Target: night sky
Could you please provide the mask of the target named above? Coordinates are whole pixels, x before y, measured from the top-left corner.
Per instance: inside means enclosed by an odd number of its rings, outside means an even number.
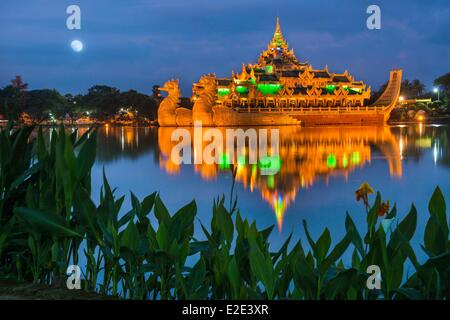
[[[54,88],[64,93],[82,93],[96,83],[118,87],[122,90],[135,89],[149,94],[153,84],[162,84],[169,78],[179,78],[183,95],[190,96],[192,82],[197,81],[201,74],[215,72],[217,76],[230,76],[232,68],[239,72],[242,63],[255,63],[259,54],[266,47],[274,32],[276,15],[280,17],[283,34],[301,61],[309,61],[316,69],[328,65],[330,71],[341,72],[347,69],[359,80],[363,80],[375,89],[387,80],[391,68],[402,67],[407,79],[419,78],[430,88],[434,79],[450,70],[450,5],[448,0],[432,1],[367,1],[361,0],[311,1],[195,0],[38,0],[0,0],[0,86],[6,86],[16,74],[20,74],[31,89]],[[82,13],[82,29],[69,31],[66,27],[66,7],[71,4],[80,5]],[[367,7],[371,4],[379,4],[382,12],[382,30],[366,29]],[[78,39],[84,43],[84,50],[78,54],[70,48],[70,41]]]

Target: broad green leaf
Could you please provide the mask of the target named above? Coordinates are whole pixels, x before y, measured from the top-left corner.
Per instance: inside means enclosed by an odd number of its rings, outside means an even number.
[[[174,214],[171,220],[170,231],[171,238],[175,238],[181,240],[189,239],[189,241],[192,236],[194,231],[194,221],[197,211],[197,209],[195,201],[191,201],[189,204],[183,207]]]
[[[361,256],[364,255],[363,241],[351,217],[347,211],[346,216],[345,223],[346,233],[350,233],[352,242],[353,244],[356,248]]]
[[[417,290],[412,288],[399,288],[394,290],[396,293],[410,300],[424,300],[424,298],[420,292],[420,291]]]
[[[341,241],[335,246],[327,257],[323,261],[319,266],[319,270],[321,274],[323,274],[342,256],[347,249],[351,242],[352,236],[350,233],[347,233]]]
[[[145,197],[141,204],[141,211],[139,214],[139,218],[144,217],[148,215],[152,209],[154,204],[157,193],[155,192],[149,195],[150,196]]]
[[[92,136],[83,144],[77,158],[78,178],[81,178],[85,176],[89,173],[90,174],[93,165],[95,161],[96,155],[96,132],[94,132]]]
[[[227,271],[227,275],[230,282],[233,294],[232,298],[235,299],[239,299],[239,294],[242,283],[240,275],[240,272],[235,257],[232,257],[228,265]]]
[[[274,286],[273,265],[270,257],[265,257],[256,244],[253,241],[250,245],[250,263],[252,271],[256,276],[258,280],[262,282],[266,290],[267,295],[268,299],[272,299],[274,291]]]
[[[89,230],[91,235],[97,239],[98,239],[98,232],[96,220],[96,208],[90,197],[90,196],[84,188],[78,188],[75,192],[74,203],[74,209],[75,215],[84,226]]]
[[[39,209],[31,209],[23,207],[19,207],[14,209],[15,214],[26,219],[27,220],[38,225],[43,228],[47,230],[55,233],[59,235],[71,236],[78,237],[82,238],[82,235],[74,231],[69,227],[65,224],[61,217],[51,214]]]
[[[448,233],[448,227],[446,213],[446,206],[444,197],[439,187],[436,187],[436,188],[429,202],[429,207],[428,205],[429,211],[431,216],[435,216],[442,228]]]
[[[215,229],[220,230],[226,241],[230,244],[233,239],[234,227],[231,217],[229,213],[222,204],[217,205],[219,206],[215,206],[211,226],[213,230]]]
[[[170,242],[169,233],[167,228],[164,222],[162,222],[159,226],[157,231],[156,234],[156,238],[159,246],[162,251],[166,251],[166,253],[169,249]]]
[[[159,224],[163,223],[167,226],[170,225],[170,215],[167,209],[161,200],[158,194],[155,199],[155,202],[154,213],[157,219]]]
[[[206,269],[205,262],[203,258],[199,258],[201,259],[195,264],[190,273],[188,282],[191,293],[192,294],[201,286],[204,280],[206,273]]]
[[[120,235],[120,246],[129,248],[133,253],[137,254],[139,250],[140,244],[140,239],[138,230],[134,222],[130,221],[125,229]]]
[[[319,238],[316,243],[316,251],[314,251],[314,254],[316,258],[319,262],[322,261],[326,254],[327,254],[331,244],[331,236],[328,228],[325,228],[324,232],[323,232]]]

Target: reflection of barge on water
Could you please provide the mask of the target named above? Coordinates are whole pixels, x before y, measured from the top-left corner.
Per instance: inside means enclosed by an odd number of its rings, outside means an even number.
[[[262,52],[256,64],[243,65],[241,73],[232,73],[231,78],[217,78],[214,74],[204,75],[193,87],[192,110],[179,105],[180,92],[177,79],[169,81],[160,89],[168,92],[168,96],[162,101],[158,111],[158,121],[161,126],[192,126],[194,121],[202,121],[202,126],[265,125],[284,125],[301,123],[306,125],[327,124],[381,124],[386,122],[399,97],[402,74],[402,70],[391,70],[388,86],[376,102],[369,106],[370,90],[362,81],[357,81],[346,71],[342,73],[331,73],[327,67],[319,70],[304,62],[299,62],[282,35],[278,18],[276,29],[273,37],[266,50]]]
[[[346,181],[352,172],[371,163],[374,149],[382,155],[386,162],[390,175],[394,177],[402,177],[402,171],[401,152],[404,145],[391,131],[390,126],[339,126],[331,127],[325,126],[304,128],[297,126],[283,126],[279,128],[279,170],[276,175],[262,175],[262,168],[257,164],[251,164],[244,160],[239,161],[238,155],[239,151],[236,146],[232,158],[224,157],[220,164],[212,164],[202,163],[193,165],[193,170],[205,180],[213,180],[218,178],[220,174],[229,173],[231,168],[225,164],[234,162],[236,170],[236,181],[242,184],[245,189],[260,192],[263,199],[272,206],[277,219],[279,229],[282,228],[283,218],[287,208],[295,201],[300,190],[310,188],[319,181],[327,182],[333,177],[343,177]],[[180,142],[172,140],[173,134],[178,128],[160,127],[158,133],[159,164],[162,169],[170,175],[179,175],[182,167],[180,155],[172,154],[172,150]],[[210,143],[202,140],[202,145],[184,141],[184,143],[191,143],[192,154],[204,154]],[[244,154],[259,153],[259,146],[248,144],[245,148]],[[218,149],[223,148],[229,143],[226,139],[218,143]],[[193,137],[195,128],[185,128]],[[225,138],[226,128],[217,128]],[[268,130],[275,129],[268,126]]]

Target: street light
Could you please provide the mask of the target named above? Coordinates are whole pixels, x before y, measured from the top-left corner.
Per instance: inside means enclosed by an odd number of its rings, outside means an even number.
[[[433,92],[438,94],[437,95],[438,100],[440,100],[439,95],[440,91],[439,93],[439,88],[435,87],[434,89],[433,87]]]

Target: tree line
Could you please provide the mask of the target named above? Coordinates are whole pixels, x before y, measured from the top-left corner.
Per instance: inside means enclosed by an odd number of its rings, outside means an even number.
[[[151,120],[157,119],[157,108],[161,98],[158,85],[153,86],[152,94],[148,95],[135,90],[121,91],[116,88],[104,85],[95,85],[88,89],[87,93],[74,95],[70,94],[63,95],[55,89],[46,89],[28,90],[28,84],[24,82],[20,76],[16,76],[10,84],[0,89],[0,114],[4,113],[7,117],[18,118],[24,111],[34,119],[39,120],[48,119],[50,115],[59,118],[69,117],[76,118],[87,116],[102,120],[105,120],[116,114],[122,109],[127,109],[131,108],[136,111],[139,116]]]

